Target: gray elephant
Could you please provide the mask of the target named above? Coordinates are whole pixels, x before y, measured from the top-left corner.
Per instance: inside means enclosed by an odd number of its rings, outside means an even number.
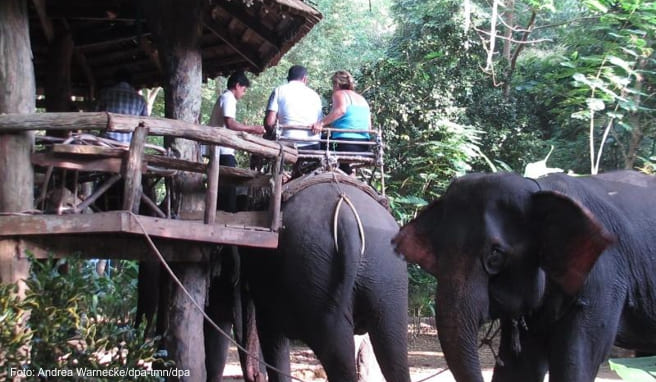
[[[558,174],[535,180],[512,174],[471,175],[455,180],[442,197],[426,208],[415,220],[404,226],[393,242],[409,262],[417,263],[438,279],[436,323],[447,362],[457,381],[483,381],[477,354],[477,333],[483,322],[499,318],[502,326],[499,363],[495,367],[493,381],[542,382],[547,371],[551,382],[591,382],[613,345],[649,352],[656,350],[656,178],[632,172],[618,172],[598,176],[574,177]]]
[[[290,372],[289,355],[289,339],[300,339],[312,349],[325,369],[329,381],[357,381],[353,335],[368,332],[376,357],[387,380],[397,382],[410,382],[407,358],[407,265],[394,251],[389,241],[398,231],[398,225],[385,207],[377,202],[374,195],[357,186],[351,178],[334,174],[323,178],[317,177],[302,178],[289,183],[282,209],[283,227],[280,232],[278,251],[268,251],[254,249],[242,258],[248,272],[247,277],[255,303],[257,326],[265,361],[285,373],[281,374],[268,368],[269,381],[287,381]]]

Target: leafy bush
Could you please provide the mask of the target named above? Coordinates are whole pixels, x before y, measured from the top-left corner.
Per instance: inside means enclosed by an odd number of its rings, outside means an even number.
[[[0,284],[0,378],[7,379],[7,371],[11,368],[18,368],[26,362],[28,358],[27,350],[32,337],[32,333],[25,325],[27,318],[24,302],[17,296],[17,286],[14,284]]]
[[[110,277],[99,276],[89,262],[73,258],[59,260],[32,261],[30,278],[25,282],[28,287],[24,300],[20,301],[14,296],[12,287],[3,286],[0,290],[0,304],[7,307],[0,318],[0,344],[12,354],[21,354],[13,351],[29,344],[30,357],[3,358],[7,367],[22,366],[24,370],[70,370],[84,369],[93,371],[123,369],[142,370],[155,364],[169,366],[157,353],[158,338],[145,338],[144,327],[133,328],[136,300],[137,263],[122,261]],[[27,324],[20,325],[23,310],[30,311]],[[103,381],[103,378],[93,377],[88,380]],[[158,380],[155,378],[143,377],[143,380]]]

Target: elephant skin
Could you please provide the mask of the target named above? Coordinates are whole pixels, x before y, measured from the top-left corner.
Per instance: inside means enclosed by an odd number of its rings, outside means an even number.
[[[329,381],[357,381],[353,335],[368,332],[378,362],[388,382],[410,382],[407,358],[407,265],[394,251],[389,240],[398,232],[398,225],[387,210],[359,188],[343,183],[318,183],[299,191],[282,205],[283,226],[279,235],[279,249],[272,251],[252,248],[243,259],[248,270],[248,281],[255,304],[257,326],[265,361],[283,372],[268,369],[269,381],[290,381],[289,339],[300,339],[312,349],[323,366]],[[354,212],[346,201],[342,201],[337,220],[337,249],[333,233],[335,211],[342,193],[351,201],[362,222],[366,250],[361,254],[362,240]]]
[[[437,278],[436,319],[439,336],[447,362],[457,381],[483,382],[477,352],[477,333],[482,323],[499,318],[501,323],[500,361],[495,367],[493,381],[542,382],[548,370],[550,382],[593,382],[600,365],[608,356],[612,345],[648,352],[656,350],[656,178],[635,172],[625,171],[585,177],[572,177],[562,174],[553,174],[536,181],[513,174],[473,174],[455,180],[442,196],[401,229],[393,242],[409,262],[418,264]]]

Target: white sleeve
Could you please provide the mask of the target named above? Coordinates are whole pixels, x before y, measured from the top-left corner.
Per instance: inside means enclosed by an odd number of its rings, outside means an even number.
[[[272,111],[277,113],[279,111],[278,108],[278,88],[276,88],[271,94],[268,101],[266,111]]]
[[[236,100],[232,94],[226,94],[229,92],[225,92],[221,97],[221,108],[223,112],[223,118],[229,117],[228,118],[236,119]]]

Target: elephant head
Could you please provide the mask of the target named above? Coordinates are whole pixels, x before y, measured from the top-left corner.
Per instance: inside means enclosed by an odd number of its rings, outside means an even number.
[[[566,295],[575,295],[584,284],[586,276],[600,255],[611,242],[611,237],[590,212],[576,201],[557,192],[540,190],[536,182],[513,174],[474,174],[458,179],[451,184],[443,196],[431,204],[412,221],[403,227],[392,241],[398,250],[409,262],[418,264],[438,279],[436,320],[439,337],[447,361],[457,381],[483,381],[477,350],[478,330],[483,323],[495,318],[518,318],[539,307],[548,288],[556,287]]]

